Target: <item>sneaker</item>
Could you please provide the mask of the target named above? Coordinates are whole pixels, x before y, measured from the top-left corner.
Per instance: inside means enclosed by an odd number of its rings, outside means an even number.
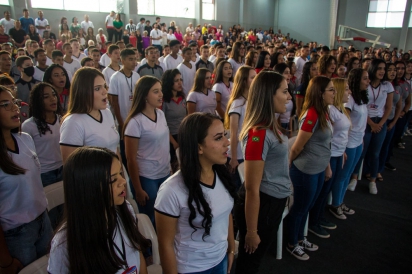
[[[337,228],[337,225],[331,222],[324,218],[323,217],[320,221],[320,226],[326,229],[333,230]],[[331,205],[330,207],[332,207]]]
[[[303,238],[305,239],[297,244],[299,245],[306,250],[311,251],[317,251],[319,247],[315,244],[309,242],[306,237]]]
[[[398,143],[398,148],[403,149],[405,149],[405,147],[402,143]]]
[[[357,179],[351,179],[347,189],[351,191],[354,191],[356,187],[357,183]]]
[[[392,164],[388,163],[385,163],[385,168],[392,171],[396,171],[396,166],[395,168]]]
[[[289,247],[289,244],[286,248],[288,252],[298,259],[301,260],[308,260],[310,257],[304,252],[304,248],[299,245],[293,246],[294,247]]]
[[[343,213],[342,209],[339,205],[339,207],[332,207],[328,210],[337,218],[343,220],[347,219],[347,218]]]
[[[313,225],[315,226],[310,226],[308,227],[308,231],[312,233],[321,238],[329,238],[330,236],[330,234],[323,228],[319,225]]]
[[[369,185],[369,190],[370,194],[377,194],[378,190],[377,191],[376,183],[374,182],[370,182]]]
[[[343,204],[339,207],[341,207],[342,211],[345,215],[351,215],[355,214],[355,211],[354,210],[349,208],[344,204]]]

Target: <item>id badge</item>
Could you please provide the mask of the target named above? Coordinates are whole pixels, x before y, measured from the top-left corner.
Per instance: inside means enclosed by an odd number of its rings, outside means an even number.
[[[130,95],[129,97],[129,101],[133,101],[133,95]]]
[[[372,109],[376,109],[379,107],[377,105],[373,104],[369,104],[369,107]]]
[[[137,270],[136,266],[133,266],[129,268],[122,273],[123,274],[138,274],[138,270]]]

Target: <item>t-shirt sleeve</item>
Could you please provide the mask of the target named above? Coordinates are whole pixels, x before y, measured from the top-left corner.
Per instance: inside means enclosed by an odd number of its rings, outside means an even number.
[[[389,94],[394,92],[394,88],[392,84],[388,82],[386,82],[386,92]]]
[[[48,267],[47,269],[48,273],[69,273],[69,263],[68,258],[67,243],[66,239],[65,234],[64,232],[58,232],[54,237],[51,243],[51,248],[48,263]]]
[[[167,216],[175,218],[179,218],[180,216],[180,205],[177,193],[176,193],[171,185],[171,182],[164,182],[159,189],[155,203],[154,208],[156,211]],[[180,189],[177,186],[176,189]]]
[[[119,94],[118,82],[117,77],[112,77],[116,74],[113,74],[110,80],[109,86],[109,90],[108,92],[109,94],[118,96]]]
[[[37,129],[38,131],[37,127],[34,122],[30,119],[31,120],[26,120],[22,125],[22,131],[27,133],[28,134],[33,138],[35,134],[35,130]]]
[[[197,99],[196,92],[189,92],[189,94],[187,98],[187,102],[191,102],[196,104],[197,103]]]
[[[236,114],[241,115],[241,102],[239,100],[235,100],[231,103],[228,114],[230,115],[232,114]]]
[[[68,116],[63,122],[61,126],[60,133],[60,145],[72,146],[76,147],[80,147],[84,145],[84,126],[79,123],[79,121],[76,121],[75,117],[72,116]]]
[[[265,161],[269,148],[270,144],[266,133],[266,129],[250,129],[244,143],[245,148],[244,149],[244,159],[250,161]]]
[[[315,109],[316,108],[310,108],[307,112],[306,116],[302,119],[300,129],[306,132],[311,132],[312,134],[315,130],[318,123],[318,115]]]
[[[134,118],[130,119],[125,129],[125,136],[136,138],[140,138],[141,136],[142,128],[141,130],[141,125],[136,118]]]
[[[222,91],[219,84],[215,84],[212,89],[215,93],[218,93],[222,94]]]
[[[340,119],[339,114],[340,113],[338,109],[336,107],[332,106],[330,106],[329,109],[329,115],[330,119],[333,123],[339,120]]]
[[[348,102],[344,104],[344,107],[352,111],[354,106],[355,102],[352,96],[349,96],[349,98]]]

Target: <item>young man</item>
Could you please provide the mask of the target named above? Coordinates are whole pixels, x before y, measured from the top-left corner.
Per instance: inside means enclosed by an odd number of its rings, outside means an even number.
[[[201,58],[200,59],[196,64],[196,70],[198,70],[200,68],[207,68],[212,74],[214,70],[214,66],[213,63],[208,60],[209,54],[209,48],[207,45],[203,45],[200,49],[201,54]]]
[[[67,36],[66,34],[62,34],[61,37],[60,41],[55,45],[56,49],[61,50],[62,50],[63,43],[64,44],[68,42],[67,40]]]
[[[64,56],[62,52],[58,50],[54,50],[52,53],[52,60],[53,64],[57,64],[63,67],[64,69]],[[73,76],[71,72],[65,69],[67,73],[70,83],[71,81]]]
[[[154,76],[160,80],[161,80],[163,73],[163,68],[156,64],[157,58],[157,48],[153,46],[149,46],[151,47],[146,48],[145,53],[147,58],[146,59],[146,64],[142,65],[138,68],[137,73],[142,77],[146,75]]]
[[[86,57],[82,59],[81,64],[82,67],[90,67],[94,68],[95,64],[94,66],[94,62],[93,59],[89,57]]]
[[[113,73],[109,86],[109,98],[112,110],[114,113],[119,126],[118,131],[120,133],[122,133],[124,123],[131,108],[134,94],[135,86],[136,83],[140,78],[139,74],[133,71],[135,67],[136,62],[136,58],[135,53],[132,49],[126,49],[121,52],[121,60],[123,64],[123,68],[119,71]],[[126,160],[123,140],[120,140],[120,150],[122,159],[124,166],[128,166]]]
[[[113,22],[115,19],[115,12],[113,11],[111,11],[109,15],[108,14],[105,20],[106,29],[108,34],[108,41],[112,41],[113,37],[113,36],[115,33],[115,29],[113,23]]]
[[[212,62],[214,66],[215,67],[216,67],[216,63],[218,59],[225,58],[225,49],[223,45],[220,44],[216,46],[216,57]]]
[[[196,64],[200,59],[200,57],[198,53],[197,52],[198,47],[197,44],[193,43],[194,44],[190,44],[189,47],[190,47],[192,51],[192,56],[191,61],[195,66]]]
[[[164,58],[170,54],[170,47],[169,45],[165,45],[163,49],[163,56],[159,57],[158,61],[161,63],[165,62],[164,61]]]
[[[23,9],[23,16],[18,20],[21,22],[21,26],[23,30],[24,30],[27,35],[29,31],[29,25],[35,25],[33,18],[29,17],[29,12],[27,8]]]
[[[178,55],[178,53],[180,49],[180,42],[177,40],[173,40],[169,43],[170,49],[170,54],[164,58],[163,64],[164,62],[166,69],[167,70],[177,68],[177,67],[183,60],[182,56]]]
[[[5,50],[1,50],[0,53],[0,74],[6,74],[11,75],[12,59],[10,54],[11,53]]]
[[[0,44],[6,43],[11,41],[11,39],[9,35],[5,33],[4,26],[0,24]]]
[[[18,20],[17,19],[14,23],[14,28],[10,29],[9,33],[10,37],[11,35],[12,41],[17,48],[24,47],[26,42],[27,38],[26,32],[21,28],[21,22]]]
[[[46,52],[46,56],[47,60],[46,63],[47,65],[51,65],[53,63],[52,60],[52,53],[55,49],[55,45],[53,41],[50,39],[46,39],[43,43],[43,47]]]
[[[44,49],[39,48],[34,51],[34,55],[37,62],[36,66],[33,68],[35,68],[35,72],[33,76],[36,79],[40,81],[43,81],[43,78],[45,70],[49,67],[48,66],[46,63],[47,59]]]
[[[136,26],[133,22],[133,19],[129,19],[129,23],[125,26],[127,27],[125,27],[129,34],[132,32],[135,32],[136,30]]]
[[[148,35],[149,33],[149,36],[152,30],[152,28],[150,24],[150,20],[148,20],[145,22],[144,31],[147,31]],[[143,32],[140,33],[143,35]]]
[[[140,30],[140,32],[142,35],[145,29],[145,18],[140,18],[140,22],[137,24],[136,29],[136,30]]]
[[[100,53],[99,49],[95,48],[89,52],[89,57],[92,58],[92,59],[94,63],[94,67],[100,71],[102,71],[106,68],[99,63],[100,59]]]
[[[10,13],[9,11],[5,11],[4,14],[5,17],[0,20],[0,23],[4,28],[6,34],[9,34],[10,28],[11,30],[14,26],[14,24],[15,20],[11,18]]]
[[[301,82],[302,73],[304,64],[309,61],[307,57],[309,56],[309,46],[304,46],[301,48],[301,52],[300,57],[297,58],[295,64],[296,62],[296,71],[295,76],[297,77],[296,82],[298,86]]]
[[[84,53],[80,52],[80,44],[78,40],[76,39],[72,39],[71,38],[70,43],[72,50],[72,55],[73,59],[77,60],[80,63],[83,58],[87,57]]]
[[[84,34],[85,34],[89,33],[87,31],[89,27],[93,28],[94,30],[94,26],[92,22],[93,21],[89,21],[89,17],[86,13],[86,15],[84,15],[84,21],[81,22],[81,26],[84,32]]]
[[[100,61],[99,61],[102,66],[107,67],[110,63],[110,58],[108,54],[108,51],[105,52],[107,53],[105,53],[101,56]],[[113,42],[109,41],[107,42],[106,43],[106,47],[107,49],[113,44],[111,43]]]
[[[163,32],[162,31],[158,29],[158,24],[156,23],[154,24],[153,25],[153,30],[151,30],[150,34],[151,44],[159,49],[159,51],[162,51],[161,40],[162,40],[162,36]]]
[[[28,54],[28,55],[32,60],[34,65],[35,63],[36,65],[36,60],[34,55],[34,51],[38,49],[39,47],[39,45],[37,41],[33,40],[29,40],[27,41],[26,42],[26,50]],[[28,42],[29,41],[31,42]]]
[[[196,67],[191,61],[192,56],[192,52],[191,48],[187,47],[184,47],[182,51],[183,58],[184,60],[177,68],[180,72],[182,76],[183,82],[183,90],[186,96],[187,96],[193,86],[196,72]]]
[[[109,66],[105,68],[102,72],[104,76],[105,80],[108,85],[110,84],[110,79],[113,74],[121,69],[120,62],[120,51],[118,46],[116,45],[110,45],[108,49],[108,55],[110,58],[110,62]]]
[[[64,55],[65,53],[63,60],[64,61],[63,66],[66,70],[67,71],[74,75],[77,70],[81,68],[81,66],[80,62],[72,58],[72,53],[73,51],[70,43],[65,43],[62,48],[63,50]]]
[[[18,79],[16,83],[17,89],[17,98],[22,100],[23,102],[28,103],[29,103],[30,92],[33,87],[36,83],[41,82],[38,80],[33,78],[34,72],[35,70],[31,58],[27,56],[19,56],[16,61],[16,65],[20,73],[20,78]]]
[[[40,37],[43,37],[43,34],[45,30],[49,27],[49,23],[48,20],[43,17],[44,15],[42,11],[38,11],[38,15],[39,17],[35,19],[35,26]]]

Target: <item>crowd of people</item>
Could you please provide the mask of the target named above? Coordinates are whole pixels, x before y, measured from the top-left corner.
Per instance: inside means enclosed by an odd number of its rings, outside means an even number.
[[[309,260],[308,253],[320,248],[304,236],[304,228],[309,213],[309,232],[321,238],[331,237],[328,231],[338,226],[324,217],[325,208],[338,219],[345,220],[356,211],[344,203],[346,190],[355,191],[360,171],[369,181],[369,193],[375,195],[384,169],[397,170],[390,161],[398,149],[405,149],[403,138],[412,134],[409,128],[412,117],[411,91],[412,77],[411,51],[366,47],[360,51],[352,45],[333,49],[315,42],[298,42],[280,31],[253,29],[246,31],[238,25],[226,29],[210,25],[178,27],[173,20],[167,28],[159,16],[153,24],[143,17],[136,26],[131,19],[124,28],[120,14],[110,12],[105,21],[106,36],[102,27],[94,35],[94,26],[87,14],[80,24],[75,16],[69,26],[65,17],[61,19],[58,36],[54,34],[41,10],[34,21],[25,8],[21,19],[15,21],[6,10],[0,22],[0,263],[1,273],[15,273],[49,252],[48,273],[147,273],[150,244],[138,230],[135,212],[125,196],[129,187],[141,213],[147,214],[156,229],[163,273],[230,273],[234,261],[236,232],[239,242],[236,273],[258,273],[263,258],[276,236],[288,198],[292,195],[294,201],[289,213],[286,250],[299,260]],[[48,211],[44,187],[64,180],[64,213]],[[238,168],[242,162],[244,166],[244,182],[239,175]],[[332,205],[327,205],[328,193],[332,193]],[[129,183],[123,178],[126,171],[130,175]]]

